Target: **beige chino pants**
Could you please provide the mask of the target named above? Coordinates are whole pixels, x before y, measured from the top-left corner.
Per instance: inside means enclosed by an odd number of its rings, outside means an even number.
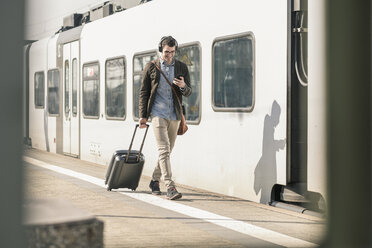
[[[163,175],[165,184],[167,189],[176,185],[172,179],[172,175],[170,159],[170,155],[175,143],[177,137],[177,133],[180,122],[180,120],[169,120],[158,117],[154,116],[156,117],[152,117],[152,125],[158,147],[158,153],[159,155],[157,164],[155,168],[152,176],[152,180],[156,181],[160,181],[161,175]]]

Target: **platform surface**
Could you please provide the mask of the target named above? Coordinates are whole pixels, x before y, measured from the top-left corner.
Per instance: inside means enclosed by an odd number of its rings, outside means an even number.
[[[33,149],[27,149],[24,154],[25,188],[25,196],[27,200],[34,199],[60,199],[67,202],[104,222],[104,247],[317,247],[322,241],[325,230],[325,220],[318,217],[298,213],[241,199],[218,194],[184,185],[178,185],[177,190],[183,194],[182,199],[175,201],[167,200],[164,193],[160,196],[153,196],[148,186],[150,178],[142,175],[139,187],[134,191],[123,189],[107,191],[104,182],[107,166],[99,165],[62,155],[45,152]],[[161,183],[161,190],[165,192],[165,187]],[[34,218],[42,220],[42,216]]]

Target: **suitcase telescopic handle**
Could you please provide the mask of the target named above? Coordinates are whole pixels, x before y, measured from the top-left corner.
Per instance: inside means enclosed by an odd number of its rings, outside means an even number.
[[[136,124],[134,132],[132,138],[129,148],[128,153],[126,158],[126,162],[128,162],[129,157],[132,147],[133,143],[136,133],[137,129],[139,126],[139,124]],[[146,129],[141,145],[140,150],[137,156],[137,162],[139,161],[141,152],[142,152],[143,147],[146,136],[148,131],[149,126],[150,125],[146,124]]]

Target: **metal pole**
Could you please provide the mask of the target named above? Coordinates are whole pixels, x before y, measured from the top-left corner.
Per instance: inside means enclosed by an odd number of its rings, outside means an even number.
[[[369,0],[328,0],[327,5],[327,106],[328,119],[327,128],[328,166],[329,208],[329,228],[325,247],[371,247],[371,214],[372,210],[371,201],[371,79],[371,38],[370,34],[371,28],[370,18],[371,10]]]

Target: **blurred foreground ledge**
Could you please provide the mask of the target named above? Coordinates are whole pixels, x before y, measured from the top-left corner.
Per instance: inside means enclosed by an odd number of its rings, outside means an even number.
[[[104,223],[95,217],[75,207],[66,201],[59,199],[34,199],[30,200],[26,200],[24,204],[24,209],[25,217],[23,221],[23,224],[25,228],[27,247],[93,247],[98,248],[103,247],[103,231]]]

